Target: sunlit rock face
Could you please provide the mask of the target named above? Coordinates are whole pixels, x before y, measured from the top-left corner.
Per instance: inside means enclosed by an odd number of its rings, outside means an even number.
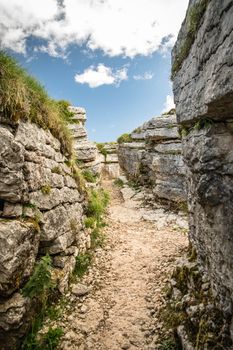
[[[233,44],[233,4],[231,0],[221,1],[207,1],[207,5],[198,24],[194,40],[187,57],[183,61],[179,70],[174,74],[173,87],[178,122],[183,134],[182,143],[184,159],[187,170],[187,182],[188,202],[190,214],[190,240],[197,253],[197,257],[201,266],[207,273],[210,279],[214,293],[225,316],[231,318],[233,311],[232,307],[233,295],[233,182]],[[186,18],[180,31],[177,42],[173,50],[173,65],[177,60],[189,34],[190,17],[198,4],[198,1],[191,1],[189,7]]]
[[[184,202],[186,198],[185,191],[185,169],[181,152],[181,142],[179,134],[175,115],[165,115],[153,118],[131,133],[132,142],[119,144],[119,160],[121,167],[125,170],[129,177],[145,185],[150,186],[155,198],[176,202]]]

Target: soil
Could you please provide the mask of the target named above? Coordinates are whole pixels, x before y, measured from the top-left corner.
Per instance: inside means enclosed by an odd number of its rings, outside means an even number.
[[[136,193],[130,188],[123,190],[125,201],[119,188],[110,181],[104,181],[103,186],[111,193],[111,201],[108,214],[106,219],[107,225],[104,229],[106,236],[106,243],[103,248],[96,248],[94,262],[82,280],[77,282],[66,295],[66,303],[62,316],[51,325],[63,327],[64,333],[59,348],[63,350],[117,350],[121,349],[140,350],[171,349],[164,346],[169,343],[173,331],[165,329],[163,323],[160,319],[160,313],[165,303],[164,297],[166,284],[178,258],[182,256],[188,244],[187,234],[183,230],[172,224],[158,228],[157,221],[145,221],[142,214],[142,196]],[[85,295],[81,296],[74,295],[75,288],[80,287],[80,282],[85,291]]]

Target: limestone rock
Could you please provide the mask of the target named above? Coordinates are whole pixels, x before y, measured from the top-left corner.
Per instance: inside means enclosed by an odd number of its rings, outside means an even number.
[[[15,293],[13,296],[6,300],[0,301],[0,340],[1,350],[12,350],[18,348],[22,338],[29,329],[35,310],[32,300],[28,298],[24,298],[20,293]]]
[[[87,286],[80,283],[79,283],[75,285],[74,284],[72,288],[72,292],[75,296],[79,296],[77,297],[83,296],[89,293],[89,287],[87,287]]]
[[[39,232],[32,223],[25,223],[14,220],[0,220],[0,296],[7,296],[20,287],[25,279],[30,276],[33,269],[38,249],[39,239]]]
[[[8,128],[0,126],[0,189],[0,198],[7,201],[12,202],[17,202],[22,198],[22,194],[24,189],[23,167],[24,155],[24,150],[20,143],[15,140],[13,135]]]

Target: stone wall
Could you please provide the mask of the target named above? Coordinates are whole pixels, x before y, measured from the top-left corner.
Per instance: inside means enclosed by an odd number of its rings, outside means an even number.
[[[186,200],[185,191],[185,169],[182,158],[181,151],[181,143],[176,121],[176,115],[164,115],[162,116],[153,118],[131,133],[132,142],[120,144],[118,153],[120,165],[125,171],[129,178],[139,182],[150,187],[153,193],[155,198],[166,201],[183,202]]]
[[[67,159],[61,152],[60,142],[48,131],[43,130],[36,125],[28,122],[21,122],[11,125],[6,121],[0,124],[0,345],[1,350],[15,349],[30,325],[35,309],[32,300],[23,296],[20,291],[33,273],[35,262],[47,253],[52,257],[53,265],[53,276],[58,286],[58,290],[63,293],[68,283],[69,274],[74,268],[77,254],[89,247],[90,241],[88,234],[84,231],[82,221],[84,204],[85,200],[76,183],[72,170],[67,164]]]
[[[180,69],[174,76],[173,88],[176,106],[177,118],[181,128],[183,136],[182,140],[184,159],[187,169],[188,193],[188,202],[190,214],[190,232],[189,237],[193,247],[196,251],[199,264],[209,276],[213,292],[226,318],[231,318],[233,313],[232,305],[233,299],[233,196],[233,76],[232,72],[233,66],[233,2],[229,0],[219,1],[211,0],[207,2],[205,11],[197,27],[195,38],[187,57],[183,62]],[[190,1],[189,8],[173,52],[173,65],[177,59],[188,36],[190,17],[201,1]]]

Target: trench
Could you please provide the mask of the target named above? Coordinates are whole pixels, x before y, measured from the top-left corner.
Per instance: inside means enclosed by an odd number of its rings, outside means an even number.
[[[104,246],[95,250],[94,261],[81,281],[77,281],[71,285],[65,296],[65,306],[60,317],[55,321],[45,324],[44,331],[49,327],[61,327],[64,333],[59,346],[60,350],[72,349],[85,350],[116,350],[123,349],[140,350],[169,349],[173,341],[173,330],[165,327],[160,317],[165,306],[165,291],[167,282],[176,263],[177,259],[181,257],[186,249],[188,242],[187,235],[173,223],[167,226],[162,225],[158,226],[159,217],[153,221],[144,220],[148,213],[142,201],[143,193],[137,192],[126,186],[124,198],[120,189],[112,180],[106,180],[101,184],[111,194],[111,200],[108,210],[104,232],[106,239]],[[84,287],[84,295],[77,295],[77,290]]]

